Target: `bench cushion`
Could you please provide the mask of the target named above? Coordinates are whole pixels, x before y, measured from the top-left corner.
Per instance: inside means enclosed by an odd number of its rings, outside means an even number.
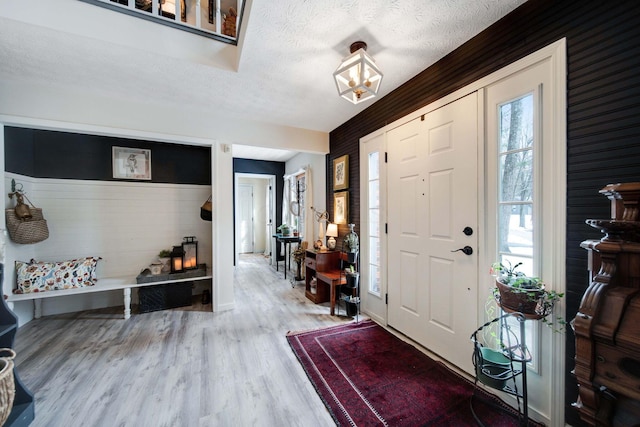
[[[99,257],[86,257],[60,262],[36,262],[33,260],[28,263],[21,261],[16,261],[17,287],[13,293],[28,293],[77,288],[88,286],[92,286],[97,282],[96,271],[96,267]]]

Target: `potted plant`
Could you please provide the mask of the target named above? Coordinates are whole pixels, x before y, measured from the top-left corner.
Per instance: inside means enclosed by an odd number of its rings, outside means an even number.
[[[359,250],[359,239],[357,234],[355,233],[354,228],[355,224],[348,224],[350,230],[345,236],[343,242],[343,249],[347,256],[347,261],[350,263],[356,263]]]
[[[159,252],[158,257],[158,258],[162,265],[162,272],[169,272],[170,270],[170,261],[171,251],[169,250],[164,249]]]
[[[345,268],[346,286],[349,288],[357,288],[359,283],[359,272],[355,271],[355,269],[354,265],[350,265],[349,267]]]
[[[295,262],[297,266],[297,274],[295,278],[296,281],[300,281],[304,279],[303,278],[301,272],[301,266],[306,256],[306,247],[300,244],[291,254],[291,256]]]
[[[277,232],[281,234],[283,236],[289,236],[290,234],[290,230],[289,226],[285,223],[284,223],[277,227]]]
[[[516,269],[522,265],[522,261],[514,265],[507,261],[507,265],[497,262],[492,265],[491,269],[491,273],[495,278],[496,286],[492,292],[494,298],[504,311],[511,312],[519,312],[524,314],[527,318],[536,319],[545,319],[551,312],[555,304],[565,294],[546,289],[545,283],[537,277],[528,276],[524,273]],[[563,325],[564,321],[560,320]]]

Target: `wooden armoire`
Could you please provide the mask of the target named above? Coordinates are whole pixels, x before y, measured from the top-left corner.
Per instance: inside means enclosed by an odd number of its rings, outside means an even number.
[[[587,425],[620,427],[625,426],[640,426],[640,182],[608,185],[599,192],[611,200],[611,219],[587,219],[588,224],[601,230],[605,235],[601,240],[585,240],[580,246],[587,250],[590,275],[590,283],[582,299],[578,313],[572,323],[576,339],[575,374],[579,387],[579,397],[574,405],[578,408],[582,419]]]

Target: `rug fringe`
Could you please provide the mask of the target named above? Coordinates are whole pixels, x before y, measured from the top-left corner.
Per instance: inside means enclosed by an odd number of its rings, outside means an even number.
[[[374,321],[370,319],[364,319],[357,322],[354,320],[350,322],[344,323],[337,325],[327,327],[325,326],[312,329],[302,330],[288,331],[285,336],[289,337],[290,336],[294,336],[302,334],[324,330],[329,330],[333,329],[353,325],[371,324]]]

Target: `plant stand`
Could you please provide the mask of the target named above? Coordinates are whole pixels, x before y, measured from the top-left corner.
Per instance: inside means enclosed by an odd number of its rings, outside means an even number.
[[[526,364],[531,361],[531,355],[525,343],[525,322],[528,318],[521,313],[511,311],[484,324],[472,334],[471,339],[474,344],[473,361],[475,369],[475,387],[470,404],[473,415],[479,425],[484,426],[474,410],[474,402],[475,392],[478,387],[478,382],[516,397],[518,408],[518,420],[520,426],[528,426],[529,421],[528,414],[527,375]],[[495,323],[498,323],[499,339],[504,346],[503,350],[494,350],[484,345],[479,333]],[[519,331],[513,331],[512,326],[507,322],[510,317],[517,319]],[[520,376],[522,387],[518,388],[517,380]]]

